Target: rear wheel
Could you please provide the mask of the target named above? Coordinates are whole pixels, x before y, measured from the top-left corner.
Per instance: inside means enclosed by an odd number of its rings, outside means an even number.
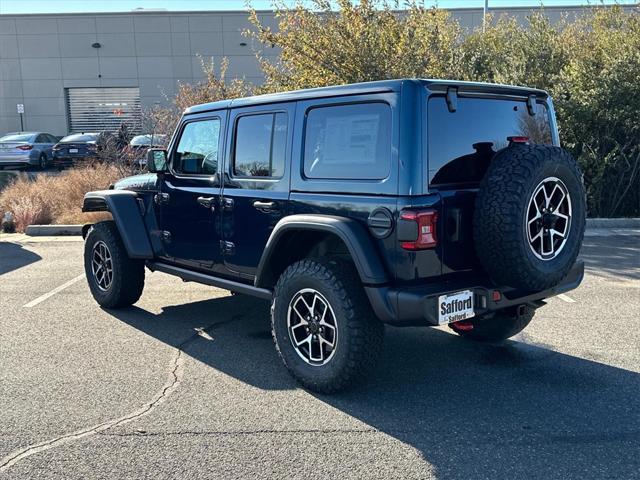
[[[118,231],[113,221],[106,221],[95,224],[90,230],[85,241],[84,263],[86,275],[91,292],[95,300],[102,306],[106,308],[119,308],[129,306],[136,302],[140,297],[143,291],[145,274],[143,261],[129,258]]]
[[[39,158],[39,163],[38,165],[40,170],[45,170],[47,167],[47,159],[46,154],[42,153]]]
[[[292,376],[308,389],[322,393],[329,393],[341,390],[364,378],[374,367],[382,347],[384,328],[371,309],[356,271],[351,263],[338,260],[308,259],[294,263],[286,269],[277,282],[272,305],[272,332],[279,355]]]
[[[518,307],[507,309],[485,316],[479,317],[469,321],[462,321],[449,324],[449,327],[459,335],[465,338],[482,342],[496,342],[505,340],[516,335],[526,328],[533,318],[536,309],[523,305]]]

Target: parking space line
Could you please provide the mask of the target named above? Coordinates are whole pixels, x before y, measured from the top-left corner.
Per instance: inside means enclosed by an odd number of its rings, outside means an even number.
[[[40,296],[33,300],[23,306],[23,308],[31,308],[37,305],[63,290],[74,284],[85,277],[84,273],[80,275],[59,286],[45,294]]]
[[[556,296],[558,297],[558,298],[568,303],[576,303],[576,300],[564,294],[560,294]]]

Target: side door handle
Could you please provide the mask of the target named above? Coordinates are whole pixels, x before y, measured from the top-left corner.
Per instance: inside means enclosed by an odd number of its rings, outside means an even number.
[[[210,208],[211,210],[215,210],[215,203],[216,197],[197,197],[197,202],[202,206],[206,208]]]
[[[263,201],[257,200],[253,202],[253,206],[258,210],[266,212],[270,212],[278,209],[276,207],[276,202],[272,201]]]

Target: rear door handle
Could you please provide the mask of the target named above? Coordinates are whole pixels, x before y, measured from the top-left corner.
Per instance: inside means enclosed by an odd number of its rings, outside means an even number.
[[[215,197],[198,197],[197,200],[198,203],[206,208],[209,208],[213,210],[215,209]]]
[[[276,210],[276,202],[272,201],[263,201],[257,200],[253,202],[254,209],[255,208],[259,210],[267,212]]]

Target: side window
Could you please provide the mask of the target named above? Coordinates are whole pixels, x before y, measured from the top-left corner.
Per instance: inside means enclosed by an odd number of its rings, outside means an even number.
[[[253,115],[241,116],[236,123],[235,140],[235,151],[233,163],[233,175],[241,177],[281,177],[284,172],[287,131],[287,113],[270,113]]]
[[[48,144],[49,143],[54,143],[54,144],[58,142],[58,139],[52,135],[47,135]]]
[[[211,119],[190,122],[186,124],[183,130],[177,147],[173,155],[172,162],[173,169],[178,173],[189,174],[215,174],[218,170],[218,156],[220,129],[220,118],[213,118]]]
[[[377,180],[386,178],[390,174],[391,154],[391,113],[389,105],[379,102],[314,108],[307,113],[304,149],[304,174],[307,178],[330,179],[356,179]]]
[[[36,138],[34,143],[48,143],[45,134],[38,134]]]

